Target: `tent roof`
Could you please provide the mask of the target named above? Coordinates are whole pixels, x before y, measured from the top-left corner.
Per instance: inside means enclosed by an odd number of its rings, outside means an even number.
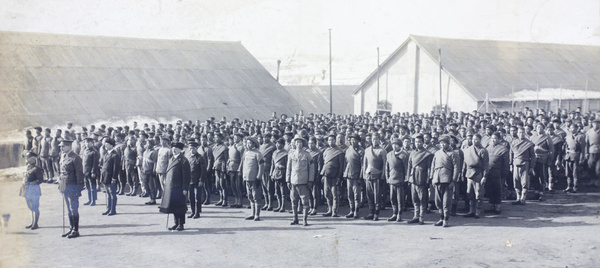
[[[487,92],[491,99],[509,96],[514,88],[514,92],[522,90],[535,90],[539,88],[560,88],[578,90],[584,90],[587,82],[588,91],[600,91],[600,46],[592,46],[518,42],[506,41],[454,39],[411,35],[388,59],[392,58],[405,46],[411,41],[415,42],[430,58],[437,62],[439,58],[439,49],[441,49],[442,67],[444,71],[452,77],[477,100],[484,100]],[[376,69],[365,81],[363,85],[376,75]],[[384,68],[390,61],[386,60],[380,68]],[[359,86],[355,94],[363,87]]]
[[[63,124],[68,121],[83,125],[94,121],[140,115],[155,118],[203,119],[212,116],[221,116],[247,118],[268,118],[273,111],[291,114],[299,111],[300,105],[239,42],[227,42],[180,40],[168,40],[27,33],[0,32],[0,111],[4,116],[0,117],[0,131],[18,129],[38,125],[50,126]]]

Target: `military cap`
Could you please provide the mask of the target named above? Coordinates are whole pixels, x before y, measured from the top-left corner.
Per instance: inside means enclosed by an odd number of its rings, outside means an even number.
[[[260,145],[256,137],[251,137],[253,136],[249,137],[246,139],[250,141],[257,147],[261,146]]]
[[[87,137],[83,139],[86,141],[93,141],[95,140],[91,137]]]
[[[64,139],[59,143],[59,146],[71,146],[73,141],[74,140],[70,140]]]
[[[114,146],[115,145],[115,141],[111,138],[107,138],[103,141],[106,143],[110,144]]]
[[[178,148],[182,150],[183,150],[184,146],[184,144],[180,142],[173,142],[171,145],[172,148]]]
[[[402,140],[398,138],[394,138],[391,140],[391,144],[396,144],[401,146],[402,144]]]
[[[36,157],[38,156],[35,152],[31,151],[29,151],[26,155],[26,157]]]
[[[188,139],[188,145],[195,147],[197,147],[199,145],[196,141],[195,139],[191,138],[192,139]]]
[[[450,143],[450,137],[447,135],[442,135],[439,139],[439,140],[437,141],[442,142]]]

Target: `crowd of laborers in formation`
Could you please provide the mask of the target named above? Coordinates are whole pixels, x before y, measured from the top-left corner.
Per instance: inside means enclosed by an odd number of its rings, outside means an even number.
[[[213,193],[218,195],[216,206],[242,208],[246,196],[253,211],[246,220],[260,220],[260,210],[280,212],[288,211],[287,201],[291,200],[292,224],[299,224],[298,215],[303,213],[303,224],[307,225],[307,216],[316,215],[319,205],[327,205],[323,216],[340,217],[340,204],[348,202],[349,210],[345,218],[356,219],[362,215],[358,210],[367,204],[363,219],[378,220],[380,211],[390,204],[393,212],[388,221],[402,221],[402,212],[412,205],[415,214],[407,222],[424,224],[424,214],[437,207],[440,219],[434,225],[447,227],[450,215],[456,215],[459,201],[464,201],[466,217],[478,218],[481,214],[484,195],[489,199],[489,208],[482,212],[499,214],[502,199],[513,200],[512,205],[526,205],[529,195],[542,202],[545,192],[556,191],[555,184],[567,182],[563,192],[576,193],[582,177],[589,178],[592,184],[596,184],[600,171],[600,119],[597,115],[563,111],[553,112],[526,109],[516,113],[467,113],[368,115],[296,115],[292,117],[273,115],[269,120],[234,120],[178,121],[174,124],[148,124],[128,126],[93,126],[75,128],[69,122],[65,131],[35,128],[35,137],[28,130],[26,148],[30,161],[29,174],[42,173],[44,181],[59,183],[69,209],[70,231],[62,236],[78,237],[78,197],[85,188],[87,195],[86,205],[95,205],[101,184],[107,196],[107,208],[103,215],[116,215],[117,195],[148,197],[147,205],[153,205],[161,197],[160,212],[175,213],[175,225],[169,229],[182,231],[188,204],[191,210],[190,218],[199,218],[203,205],[211,205]],[[39,184],[42,179],[27,175],[25,185]],[[31,227],[37,228],[39,212],[33,212]],[[42,166],[35,173],[33,166]]]

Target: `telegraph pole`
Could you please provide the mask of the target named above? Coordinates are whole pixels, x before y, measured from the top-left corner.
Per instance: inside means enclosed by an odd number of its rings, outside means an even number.
[[[329,65],[330,73],[329,71],[330,81],[330,91],[329,89],[330,97],[330,114],[333,114],[332,109],[333,105],[332,107],[332,59],[331,40],[331,29],[329,29]]]

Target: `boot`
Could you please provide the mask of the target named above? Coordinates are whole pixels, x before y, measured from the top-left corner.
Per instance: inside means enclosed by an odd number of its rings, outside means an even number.
[[[308,219],[308,208],[304,208],[303,221],[303,226],[308,226],[307,217]]]
[[[39,215],[40,215],[39,210],[38,212],[34,212],[33,221],[32,225],[30,229],[33,230],[38,229],[38,225]]]
[[[282,197],[281,200],[280,206],[278,211],[281,212],[286,212],[285,207],[285,197]]]
[[[70,227],[69,231],[68,231],[65,233],[60,236],[62,237],[66,237],[70,235],[73,231],[73,216],[69,215],[69,221]]]
[[[419,223],[417,222],[419,222],[419,218],[418,217],[414,217],[410,220],[406,222],[409,224]]]
[[[170,227],[167,229],[172,231],[177,229],[176,228],[179,226],[179,220],[178,218],[174,216],[174,222],[175,224],[171,227]]]
[[[360,207],[357,203],[355,206],[354,215],[354,219],[358,219],[359,217],[359,209]]]
[[[91,202],[90,206],[94,206],[96,205],[97,195],[97,190],[94,186],[92,189],[92,204]]]
[[[75,215],[77,216],[73,216],[73,231],[67,236],[69,239],[79,237],[78,227],[79,225],[79,215]]]
[[[392,207],[393,211],[393,213],[391,217],[386,220],[388,221],[396,221],[397,217],[398,209],[397,207]]]
[[[475,217],[475,218],[479,218],[481,213],[482,202],[481,200],[477,200],[476,202]]]
[[[252,203],[251,201],[250,206],[251,204],[252,214],[247,216],[246,218],[245,216],[245,220],[253,220],[255,217],[255,213],[256,211],[255,206],[256,208],[255,203]]]
[[[370,213],[366,216],[363,218],[366,220],[373,220],[374,216],[374,210],[370,210]]]
[[[88,200],[85,204],[84,202],[83,205],[90,205],[92,201],[92,195],[91,191],[93,190],[89,189],[87,190]]]
[[[442,226],[443,224],[444,217],[443,214],[443,210],[439,210],[440,216],[440,220],[432,225],[436,226]]]
[[[350,206],[350,210],[348,214],[344,217],[349,218],[354,218],[354,212],[355,208],[354,205],[351,204]]]
[[[261,209],[259,209],[258,204],[259,203],[254,203],[254,208],[255,212],[254,221],[260,221],[260,213]]]
[[[298,220],[297,206],[294,206],[294,204],[292,204],[293,217],[293,221],[289,224],[292,225],[297,225],[299,223]]]
[[[378,221],[379,217],[379,214],[380,210],[378,209],[376,209],[375,212],[373,219],[374,221]]]
[[[402,215],[401,217],[402,211],[402,210],[401,208],[398,212],[396,220],[396,222],[401,222],[402,220]]]
[[[443,222],[442,226],[445,227],[449,227],[448,220],[449,217],[445,217],[443,220]]]
[[[326,213],[321,216],[327,217],[328,216],[332,216],[333,212],[331,201],[330,202],[328,198],[327,203],[327,205],[328,209]]]
[[[527,203],[526,198],[527,198],[527,194],[528,190],[527,189],[523,189],[520,200],[521,205],[525,205]]]
[[[477,201],[473,200],[468,203],[470,203],[468,215],[467,213],[464,217],[475,217],[476,213],[476,202]]]
[[[195,219],[200,218],[200,214],[202,211],[202,203],[199,202],[199,200],[196,204],[196,210],[195,210],[196,212],[193,217]]]
[[[267,210],[268,206],[268,200],[265,204],[260,210]]]
[[[195,204],[190,206],[191,210],[191,214],[186,217],[188,218],[193,218],[196,213],[195,206]]]
[[[180,219],[179,219],[178,223],[179,223],[175,229],[176,230],[179,232],[179,231],[183,231],[183,224],[185,224],[185,217],[184,217]]]
[[[281,201],[279,197],[279,196],[276,195],[277,205],[278,206],[274,208],[273,211],[278,212],[280,210],[281,206]]]
[[[335,201],[334,199],[333,204],[332,213],[332,217],[339,217],[338,213],[339,207],[339,201]]]

